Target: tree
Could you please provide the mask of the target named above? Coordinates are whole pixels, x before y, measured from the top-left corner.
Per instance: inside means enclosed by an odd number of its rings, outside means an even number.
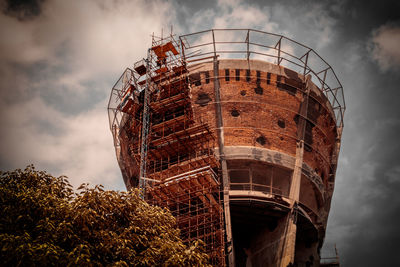
[[[23,170],[17,170],[9,172],[0,172],[0,260],[2,264],[9,266],[43,266],[101,266],[105,265],[134,266],[196,266],[207,265],[208,256],[202,250],[203,245],[201,241],[194,242],[189,246],[185,246],[179,236],[174,217],[166,210],[148,204],[139,197],[138,191],[129,192],[107,191],[100,186],[90,188],[85,184],[78,188],[79,192],[75,194],[66,176],[54,177],[42,171],[36,171],[32,165]]]

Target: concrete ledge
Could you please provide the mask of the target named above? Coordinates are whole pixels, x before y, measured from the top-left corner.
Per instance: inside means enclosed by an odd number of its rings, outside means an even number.
[[[264,193],[259,191],[239,190],[229,190],[229,194],[230,198],[248,198],[257,199],[270,200],[269,202],[277,203],[283,206],[286,206],[282,204],[284,204],[289,205],[290,201],[289,198],[283,197],[279,197],[282,203],[277,202],[276,199],[275,195]]]
[[[260,161],[284,167],[293,170],[295,163],[295,157],[289,155],[284,153],[268,149],[249,146],[224,146],[225,160],[238,160],[236,159],[245,160],[253,160]],[[310,166],[303,162],[302,170],[302,174],[310,180],[316,187],[320,193],[323,198],[325,189],[321,178]]]

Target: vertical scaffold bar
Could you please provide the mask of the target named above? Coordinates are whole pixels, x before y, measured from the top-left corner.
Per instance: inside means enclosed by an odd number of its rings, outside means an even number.
[[[151,49],[149,49],[146,61],[146,83],[144,95],[143,112],[142,136],[141,145],[140,163],[139,184],[140,193],[143,200],[145,196],[146,182],[146,168],[147,158],[148,144],[149,122],[149,100],[151,85],[151,59],[152,61]]]
[[[219,64],[216,51],[214,31],[212,31],[212,35],[214,46],[214,57],[213,61],[214,79],[215,106],[216,110],[216,116],[218,136],[219,150],[219,156],[221,164],[221,168],[223,184],[223,199],[224,205],[225,225],[225,229],[227,241],[226,248],[228,259],[228,267],[234,267],[235,265],[234,250],[232,232],[231,219],[229,199],[229,181],[227,168],[227,164],[224,153],[224,130],[223,125],[221,104],[220,95],[219,72]]]

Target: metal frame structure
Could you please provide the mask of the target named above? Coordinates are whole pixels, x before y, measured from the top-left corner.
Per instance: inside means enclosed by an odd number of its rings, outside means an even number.
[[[282,35],[251,29],[212,29],[179,36],[182,46],[184,60],[189,64],[198,63],[208,60],[214,55],[218,55],[219,59],[227,58],[232,59],[258,59],[275,64],[286,67],[304,75],[310,75],[313,82],[317,84],[329,101],[335,114],[336,121],[339,131],[343,126],[343,118],[345,110],[345,104],[343,88],[332,67],[317,53],[311,48]]]
[[[217,126],[219,139],[215,140],[210,128],[202,118],[194,118],[190,103],[190,82],[188,76],[188,68],[201,63],[214,62],[214,84],[216,97],[219,97],[219,78],[217,61],[221,59],[234,59],[261,60],[285,67],[301,74],[304,80],[314,81],[331,105],[331,112],[336,121],[337,133],[340,140],[343,127],[343,118],[345,110],[345,103],[342,86],[331,66],[312,49],[282,35],[249,29],[213,29],[204,31],[183,35],[176,40],[173,35],[159,38],[153,35],[152,46],[148,51],[146,58],[135,63],[133,69],[127,68],[112,89],[108,105],[109,124],[112,133],[118,161],[128,189],[137,186],[141,189],[142,197],[151,203],[169,208],[176,217],[185,243],[199,238],[206,242],[207,251],[211,256],[211,262],[216,265],[225,265],[225,256],[228,256],[229,265],[233,265],[232,239],[229,208],[229,184],[226,163],[223,152],[223,134],[221,125]],[[138,172],[132,175],[126,165],[134,165]],[[131,183],[130,176],[138,177],[137,183]],[[266,186],[265,190],[272,194],[274,188]],[[214,155],[214,149],[219,146],[219,155]],[[129,145],[127,149],[121,146],[121,141]],[[336,156],[340,149],[340,141],[336,148]],[[212,220],[206,220],[206,216],[211,216]]]
[[[225,266],[224,243],[223,210],[220,204],[220,186],[218,176],[210,167],[203,167],[198,169],[179,175],[167,179],[156,186],[148,189],[148,197],[147,201],[152,204],[168,208],[176,219],[180,230],[182,239],[189,243],[200,239],[205,243],[205,250],[210,257],[210,263],[214,266]]]
[[[153,36],[152,46],[148,51],[147,58],[135,63],[133,69],[127,69],[113,88],[109,102],[109,113],[110,125],[114,139],[118,161],[125,177],[133,176],[124,167],[129,162],[135,166],[140,171],[134,175],[139,178],[137,184],[131,184],[131,179],[124,180],[128,188],[138,186],[141,190],[141,195],[147,202],[170,208],[177,220],[177,224],[181,231],[181,238],[188,244],[197,238],[205,241],[206,251],[210,256],[210,262],[217,266],[225,265],[223,214],[220,196],[219,162],[214,153],[215,140],[207,125],[201,117],[193,117],[190,94],[190,83],[187,74],[186,63],[181,56],[180,46],[171,35],[166,38],[158,38]]]

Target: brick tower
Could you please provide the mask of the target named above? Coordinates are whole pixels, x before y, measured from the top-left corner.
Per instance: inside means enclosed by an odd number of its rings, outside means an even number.
[[[340,144],[345,106],[342,87],[333,70],[314,50],[283,36],[254,30],[230,30],[211,30],[179,36],[154,37],[146,58],[135,63],[132,69],[127,68],[112,90],[108,107],[111,128],[118,161],[127,189],[138,187],[142,190],[142,196],[150,203],[169,208],[176,219],[184,242],[203,239],[211,263],[216,266],[291,266],[318,266],[320,261],[319,251],[323,243],[333,191]]]

